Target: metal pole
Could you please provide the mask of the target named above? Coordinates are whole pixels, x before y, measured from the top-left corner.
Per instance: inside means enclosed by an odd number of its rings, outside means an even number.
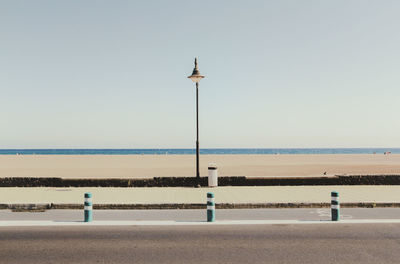
[[[199,169],[199,128],[198,111],[198,88],[199,84],[200,83],[196,82],[196,127],[197,131],[196,136],[196,176],[199,181],[200,176]]]

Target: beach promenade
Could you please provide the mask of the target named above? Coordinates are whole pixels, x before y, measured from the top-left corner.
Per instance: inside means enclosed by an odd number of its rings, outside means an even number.
[[[352,207],[400,207],[400,185],[332,185],[324,186],[222,186],[213,188],[171,187],[0,187],[0,230],[3,235],[0,239],[0,263],[43,263],[50,262],[71,263],[150,263],[222,263],[262,263],[268,261],[275,263],[313,263],[330,262],[333,258],[336,263],[397,263],[399,256],[397,249],[399,218],[399,208],[347,208]],[[120,178],[139,178],[167,176],[193,176],[193,156],[139,156],[0,156],[0,177]],[[207,176],[207,163],[216,162],[221,176],[309,176],[322,176],[325,171],[327,176],[350,174],[400,174],[400,155],[240,155],[202,156],[202,175]],[[342,206],[340,222],[331,221],[331,191],[339,191],[339,199]],[[209,191],[215,194],[216,212],[217,218],[215,222],[206,222],[206,196]],[[84,195],[87,191],[92,193],[94,222],[83,222]],[[132,210],[137,209],[175,209],[180,210]],[[237,210],[224,208],[254,208]]]
[[[205,204],[207,191],[215,194],[215,200],[217,204],[221,203],[241,205],[239,204],[298,203],[330,203],[330,195],[331,191],[338,191],[340,195],[340,199],[341,203],[400,203],[400,186],[265,186],[263,187],[227,187],[205,188],[182,188],[178,187],[148,188],[48,188],[25,188],[7,187],[1,188],[0,197],[0,204],[69,204],[82,205],[84,192],[91,192],[93,195],[93,204],[114,205],[134,204],[151,205],[161,205],[192,204]],[[166,210],[170,207],[165,206]]]
[[[136,188],[78,188],[32,187],[28,188],[2,187],[0,194],[0,204],[82,204],[84,192],[89,192],[93,194],[94,204],[141,204],[145,205],[182,204],[201,204],[206,202],[206,192],[215,192],[217,203],[234,204],[299,203],[328,203],[330,199],[330,191],[339,191],[342,203],[400,203],[400,186],[393,186],[261,186],[257,187],[247,186],[235,187],[229,186],[213,188],[168,187]],[[0,155],[0,177],[50,177],[73,178],[140,178],[182,176],[194,176],[194,155],[83,155],[79,156],[59,155]],[[201,155],[201,176],[207,176],[207,167],[209,163],[217,163],[219,176],[252,176],[256,177],[293,176],[323,176],[325,171],[327,176],[356,174],[371,175],[400,174],[400,154],[387,155],[379,154],[344,154],[332,155]]]

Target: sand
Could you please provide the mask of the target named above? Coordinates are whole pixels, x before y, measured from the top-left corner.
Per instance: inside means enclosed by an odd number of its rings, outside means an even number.
[[[190,203],[205,204],[207,192],[213,192],[217,203],[326,203],[330,203],[330,194],[332,190],[338,191],[340,195],[340,200],[342,203],[353,202],[385,202],[396,203],[400,202],[400,186],[265,186],[261,187],[228,187],[206,188],[183,188],[179,187],[163,188],[98,188],[94,187],[90,188],[21,188],[14,187],[8,188],[1,188],[0,197],[0,204],[21,203],[62,203],[83,204],[84,192],[91,192],[93,196],[93,202],[99,204],[159,204]]]
[[[137,178],[171,176],[195,176],[195,155],[189,155],[55,155],[0,155],[0,177],[53,177],[76,178]],[[337,175],[367,175],[400,174],[400,154],[385,155],[381,154],[362,154],[358,155],[343,154],[333,155],[200,155],[201,175],[206,177],[208,163],[217,163],[219,176],[322,176],[325,171],[328,176]]]

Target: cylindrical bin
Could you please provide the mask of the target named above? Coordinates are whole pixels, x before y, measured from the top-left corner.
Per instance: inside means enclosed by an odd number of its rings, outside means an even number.
[[[332,191],[331,194],[331,217],[332,221],[339,221],[340,219],[340,208],[339,197],[339,193],[335,191]]]
[[[93,207],[92,202],[92,194],[90,193],[85,193],[84,196],[84,222],[91,222],[93,219],[93,215],[92,211]]]
[[[207,193],[207,222],[214,222],[215,220],[215,203],[214,194],[212,193]]]
[[[211,187],[217,187],[218,185],[218,173],[217,166],[214,164],[210,164],[208,167],[208,186]]]

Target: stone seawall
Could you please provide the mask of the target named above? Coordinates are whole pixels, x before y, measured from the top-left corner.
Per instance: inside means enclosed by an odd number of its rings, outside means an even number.
[[[159,177],[142,179],[138,178],[132,179],[74,179],[56,178],[10,177],[8,178],[0,178],[0,187],[206,187],[208,183],[207,177],[202,177],[198,180],[193,177]],[[400,185],[400,175],[351,175],[349,176],[319,177],[270,177],[266,178],[260,177],[247,177],[243,176],[231,177],[218,177],[218,186],[296,186],[339,185]]]
[[[190,203],[186,204],[93,204],[93,210],[158,210],[181,209],[205,209],[206,204],[199,204]],[[330,203],[235,203],[216,203],[216,209],[251,209],[284,208],[330,208]],[[84,210],[84,204],[62,204],[50,203],[48,204],[0,204],[0,210],[4,210],[7,209],[16,212],[43,212],[47,210],[56,209],[79,210]],[[378,203],[366,202],[364,203],[341,203],[342,208],[400,208],[400,203]]]

